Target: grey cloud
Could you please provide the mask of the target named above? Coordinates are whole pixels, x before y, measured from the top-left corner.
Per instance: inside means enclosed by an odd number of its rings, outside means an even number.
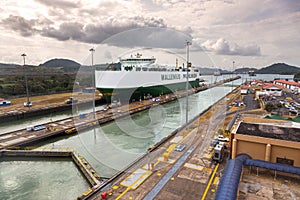
[[[260,47],[257,45],[250,45],[242,46],[234,45],[234,46],[231,51],[235,54],[233,55],[249,56],[260,56],[261,54]]]
[[[69,1],[57,0],[35,0],[38,2],[44,5],[53,7],[58,8],[76,8],[80,7],[80,2]]]
[[[160,5],[166,6],[170,6],[175,5],[179,3],[183,3],[187,1],[185,0],[152,0],[152,3],[156,4],[162,6]]]
[[[40,20],[39,19],[33,20],[27,20],[22,17],[15,16],[11,16],[1,22],[7,24],[7,27],[19,33],[23,36],[30,36],[34,34],[39,34],[45,37],[53,38],[61,41],[72,40],[88,43],[100,44],[101,43],[106,43],[110,45],[132,47],[134,46],[172,48],[183,48],[186,40],[191,41],[191,36],[174,30],[168,29],[163,19],[151,17],[152,18],[145,18],[141,16],[137,16],[126,20],[109,19],[108,21],[97,24],[89,24],[85,25],[77,22],[65,22],[56,27],[52,26],[52,22],[46,19]]]
[[[146,18],[138,16],[133,18],[129,18],[126,22],[123,21],[119,22],[118,20],[112,19],[108,21],[101,24],[89,24],[85,25],[77,22],[64,22],[57,28],[50,26],[52,22],[49,20],[44,19],[44,21],[37,20],[27,20],[22,17],[12,15],[2,21],[7,27],[19,33],[23,36],[30,36],[36,33],[46,37],[49,37],[64,41],[70,39],[82,42],[91,43],[100,43],[104,40],[116,34],[127,30],[144,27],[167,27],[162,19],[150,18]]]
[[[145,18],[140,16],[137,16],[132,19],[137,22],[138,22],[138,26],[139,24],[142,28],[142,26],[155,27],[165,28],[166,26],[166,25],[163,20],[164,19],[158,18],[160,19],[157,19],[153,17],[149,18]]]
[[[25,18],[18,16],[11,15],[7,18],[2,20],[1,23],[2,24],[6,27],[20,33],[23,36],[27,37],[32,35],[38,32],[38,26],[42,26],[46,24],[50,24],[53,23],[49,20],[44,18],[40,19],[38,19],[26,20]]]
[[[63,41],[71,39],[81,41],[83,37],[84,39],[83,25],[75,22],[76,23],[64,23],[60,25],[59,29],[56,29],[51,27],[47,27],[42,29],[41,34],[43,36],[55,38],[59,40]]]
[[[127,31],[117,34],[109,38],[103,42],[107,44],[116,46],[133,47],[139,47],[160,48],[178,48],[180,49],[185,47],[186,41],[192,41],[191,36],[178,31],[172,29],[162,28],[146,27],[148,28],[140,28]]]
[[[115,26],[109,25],[88,25],[87,27],[86,25],[84,42],[90,43],[94,43],[99,44],[101,43],[108,38],[116,34],[124,31],[129,30],[132,28],[135,28],[136,26],[129,24],[125,26],[119,25]]]
[[[109,59],[113,59],[112,53],[109,51],[105,50],[104,54],[104,58]]]
[[[231,55],[250,56],[260,56],[261,54],[260,47],[257,45],[249,45],[241,46],[235,43],[230,43],[223,38],[221,38],[216,41],[208,40],[201,44],[202,48],[205,50],[213,52],[220,55]]]

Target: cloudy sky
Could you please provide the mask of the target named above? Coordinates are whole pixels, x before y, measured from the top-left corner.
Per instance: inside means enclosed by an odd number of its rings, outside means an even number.
[[[177,56],[186,58],[186,41],[190,41],[190,59],[196,66],[216,66],[231,70],[235,61],[235,67],[255,67],[259,68],[277,62],[283,62],[293,65],[300,66],[300,1],[294,0],[238,0],[234,1],[228,0],[131,0],[69,0],[0,0],[0,63],[22,63],[21,53],[27,53],[26,64],[40,64],[51,58],[67,58],[82,63],[89,62],[89,49],[92,47],[96,48],[96,62],[107,62],[114,61],[119,57],[135,51],[136,49],[151,54],[151,51],[159,54],[163,63],[173,62],[173,58],[169,57],[166,52],[171,52]]]

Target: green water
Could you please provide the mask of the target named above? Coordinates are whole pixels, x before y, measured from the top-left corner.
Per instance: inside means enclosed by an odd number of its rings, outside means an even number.
[[[73,162],[65,160],[59,161],[44,161],[38,160],[32,161],[21,160],[17,161],[0,161],[0,199],[7,200],[11,200],[15,199],[26,200],[39,199],[37,200],[48,199],[64,200],[67,199],[74,199],[79,195],[87,191],[90,186],[88,182],[83,178],[81,173]]]

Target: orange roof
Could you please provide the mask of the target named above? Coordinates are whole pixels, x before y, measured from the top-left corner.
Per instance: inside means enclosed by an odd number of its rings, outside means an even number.
[[[281,83],[291,85],[296,85],[300,86],[300,83],[292,81],[280,80],[274,80],[274,83]]]
[[[272,83],[267,84],[263,85],[263,89],[266,89],[272,87],[276,87],[281,89],[285,88],[283,86],[274,84]]]

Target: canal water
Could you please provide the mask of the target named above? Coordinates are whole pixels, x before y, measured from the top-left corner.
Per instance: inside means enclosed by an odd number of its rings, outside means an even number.
[[[72,161],[68,160],[42,160],[31,160],[0,161],[0,199],[11,200],[20,199],[25,200],[31,200],[35,199],[39,200],[44,199],[75,199],[80,194],[86,192],[90,185],[84,178],[83,180],[81,173]]]
[[[157,142],[185,123],[186,119],[186,98],[181,99],[162,105],[157,106],[145,111],[103,125],[99,125],[94,129],[82,131],[75,135],[66,137],[57,138],[38,144],[38,148],[72,148],[85,158],[102,177],[110,177],[118,171],[123,169],[129,164],[145,152],[149,147]],[[89,185],[76,168],[72,162],[58,162],[6,161],[0,162],[0,199],[73,199],[89,188]],[[239,85],[249,77],[245,75],[242,79],[237,80],[230,83],[191,95],[188,99],[188,118],[191,119],[198,114],[223,97],[233,89],[235,85]],[[28,125],[28,121],[24,120],[11,125],[0,125],[5,128],[6,132],[22,128]],[[31,118],[31,123],[35,124],[44,123],[49,121],[49,115],[42,118]],[[54,120],[71,116],[71,113],[63,113],[50,117]],[[207,76],[207,82],[219,81],[222,77]],[[265,80],[274,80],[274,75],[265,76]],[[210,120],[213,125],[213,115]],[[16,124],[20,124],[20,127],[16,128]]]

